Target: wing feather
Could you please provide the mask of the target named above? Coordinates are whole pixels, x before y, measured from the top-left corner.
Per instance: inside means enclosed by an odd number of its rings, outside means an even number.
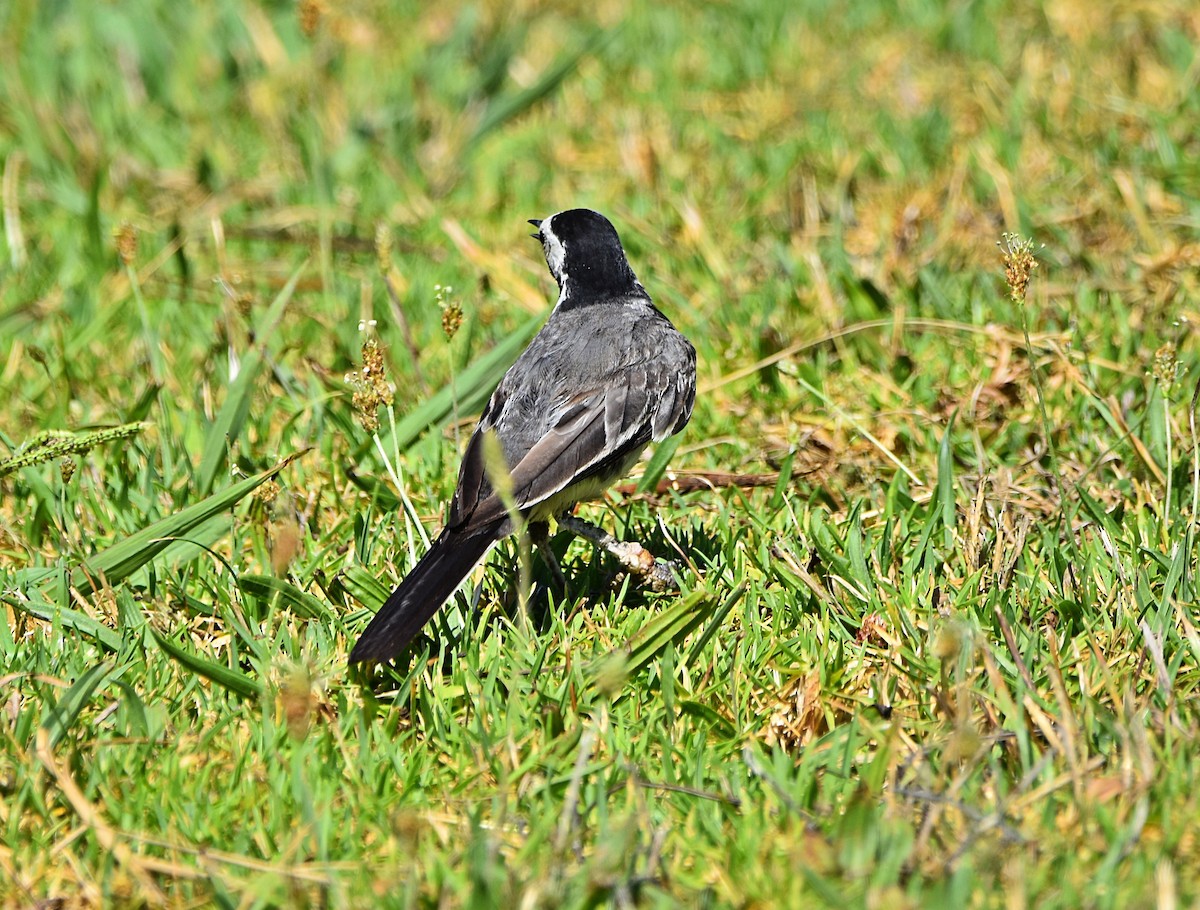
[[[695,353],[690,344],[672,331],[661,348],[637,343],[644,335],[640,324],[630,324],[631,348],[617,346],[564,350],[531,347],[499,385],[466,449],[447,527],[476,527],[508,519],[505,507],[491,486],[484,457],[483,435],[493,430],[501,441],[509,466],[516,507],[526,513],[551,499],[553,509],[565,504],[555,498],[582,482],[594,479],[611,480],[626,470],[651,440],[660,441],[683,427],[689,419],[695,394]],[[650,321],[666,319],[655,311]],[[574,392],[569,398],[560,394],[568,389]]]
[[[575,400],[551,427],[510,470],[515,502],[519,509],[526,511],[566,490],[574,484],[602,473],[607,466],[623,464],[635,451],[639,453],[649,440],[651,423],[644,411],[648,400],[644,384],[596,391]],[[505,517],[505,508],[499,497],[492,492],[489,483],[485,497],[478,499],[470,518],[471,524],[485,524]]]

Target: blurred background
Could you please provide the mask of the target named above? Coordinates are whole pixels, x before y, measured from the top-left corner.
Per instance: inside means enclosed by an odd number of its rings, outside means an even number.
[[[710,379],[798,339],[905,305],[950,318],[979,321],[966,300],[939,300],[920,277],[965,271],[987,282],[1002,230],[1030,233],[1046,246],[1045,300],[1073,299],[1080,281],[1130,292],[1130,303],[1170,298],[1183,270],[1194,265],[1197,192],[1197,13],[1190,2],[961,2],[777,3],[337,3],[82,3],[11,0],[0,11],[3,92],[0,103],[5,225],[0,271],[0,334],[8,354],[2,380],[21,433],[68,403],[46,393],[44,367],[14,355],[14,345],[67,346],[77,364],[72,421],[108,420],[121,406],[104,377],[147,357],[118,315],[130,294],[114,250],[114,233],[125,223],[138,233],[138,265],[157,322],[221,334],[232,298],[213,278],[221,277],[239,293],[269,294],[305,256],[313,259],[297,300],[321,333],[286,328],[301,351],[336,370],[353,358],[358,319],[378,316],[386,341],[396,329],[373,253],[378,226],[391,230],[400,295],[421,349],[439,339],[433,284],[451,285],[473,320],[510,326],[551,296],[535,244],[525,242],[523,220],[581,204],[603,210],[618,224],[637,270],[670,315],[707,338],[704,369]],[[204,374],[206,345],[163,334],[181,373]],[[97,346],[123,354],[84,372],[77,361]],[[430,381],[437,381],[442,350],[428,350]]]

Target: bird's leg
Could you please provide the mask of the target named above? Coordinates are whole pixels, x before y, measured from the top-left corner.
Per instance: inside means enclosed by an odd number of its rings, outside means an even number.
[[[567,588],[566,580],[562,572],[561,568],[549,543],[548,522],[531,522],[528,526],[528,533],[554,578],[559,588],[560,593],[565,593]]]
[[[673,572],[677,564],[668,560],[657,559],[653,554],[636,541],[622,542],[602,529],[572,515],[563,515],[557,519],[558,524],[574,534],[590,541],[613,555],[626,569],[643,578],[657,591],[677,587]]]

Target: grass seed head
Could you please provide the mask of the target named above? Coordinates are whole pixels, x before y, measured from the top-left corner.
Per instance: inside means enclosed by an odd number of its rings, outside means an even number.
[[[369,335],[363,342],[361,350],[362,366],[360,370],[347,376],[347,382],[354,390],[352,402],[361,424],[367,432],[373,433],[379,428],[378,410],[379,406],[390,406],[394,399],[394,392],[387,380],[386,368],[381,347],[373,336]],[[360,324],[360,329],[367,331],[375,324],[373,322]]]
[[[280,486],[278,482],[274,480],[267,480],[260,485],[253,493],[254,498],[265,505],[273,502],[280,492]]]
[[[454,287],[448,286],[443,287],[439,283],[435,288],[436,300],[442,314],[442,329],[448,340],[452,339],[459,329],[463,321],[463,312],[461,306],[451,296]]]
[[[1009,288],[1011,300],[1022,305],[1026,299],[1028,287],[1033,270],[1039,266],[1033,252],[1035,242],[1031,239],[1026,239],[1017,234],[1005,232],[998,244],[1001,250],[1005,269],[1005,279]]]
[[[301,550],[303,539],[302,530],[299,524],[290,517],[274,523],[271,528],[270,549],[271,567],[275,575],[279,577],[286,576],[289,566]]]
[[[1164,394],[1169,398],[1179,376],[1180,368],[1175,343],[1168,342],[1156,349],[1152,370],[1153,376],[1161,384]]]
[[[87,452],[98,446],[142,432],[150,424],[138,422],[93,431],[77,432],[49,430],[39,433],[23,446],[11,457],[0,461],[0,477],[20,469]]]
[[[138,241],[136,229],[130,222],[123,222],[116,228],[114,235],[115,243],[118,254],[124,266],[130,266],[135,260],[137,255]]]
[[[947,625],[940,630],[933,640],[932,647],[932,652],[935,657],[944,662],[956,659],[962,651],[966,643],[962,628],[952,625]]]
[[[885,617],[878,613],[873,612],[864,616],[855,639],[860,643],[873,643],[886,646],[887,642],[886,634],[887,626]]]
[[[299,23],[302,32],[306,38],[312,39],[317,32],[324,10],[324,6],[321,0],[301,0],[298,10]]]
[[[311,677],[304,668],[296,668],[282,678],[278,694],[280,707],[290,736],[297,741],[305,739],[309,731],[315,706]]]
[[[244,318],[248,318],[254,309],[255,297],[250,291],[242,291],[237,294],[233,301],[233,305],[240,316]]]

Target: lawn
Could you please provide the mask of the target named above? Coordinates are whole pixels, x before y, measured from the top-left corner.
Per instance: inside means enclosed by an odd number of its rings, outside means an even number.
[[[1200,24],[1193,2],[823,2],[630,3],[98,2],[7,0],[0,16],[0,907],[1184,907],[1200,901],[1200,617],[1196,324],[1200,319]],[[699,393],[691,425],[582,516],[684,563],[677,593],[643,590],[589,544],[557,535],[566,594],[535,559],[526,593],[518,541],[506,540],[396,665],[351,670],[346,656],[375,610],[440,527],[464,442],[490,390],[548,313],[556,291],[525,220],[583,204],[610,216],[644,285],[699,351]],[[364,359],[383,358],[391,401],[363,409]]]

